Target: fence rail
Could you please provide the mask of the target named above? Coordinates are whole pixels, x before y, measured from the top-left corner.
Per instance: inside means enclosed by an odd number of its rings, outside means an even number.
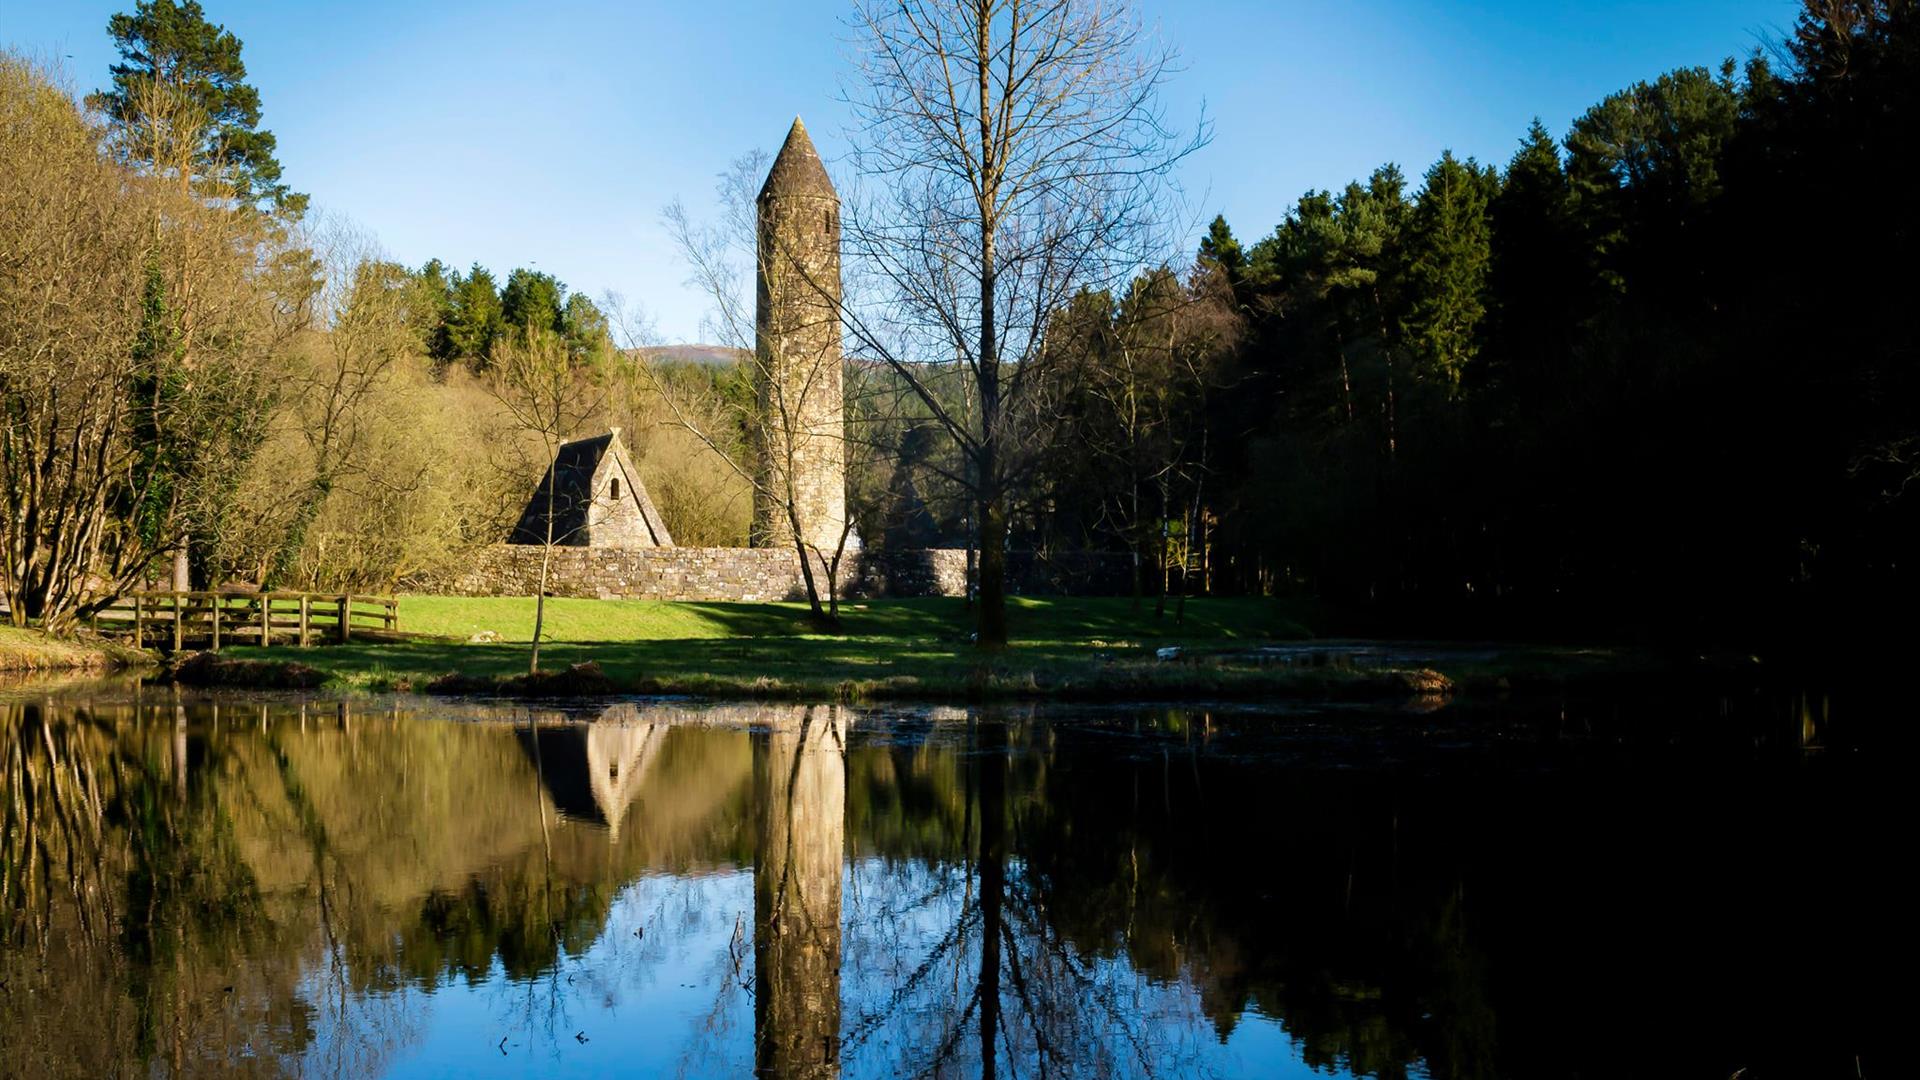
[[[129,593],[94,615],[93,628],[104,636],[128,636],[137,647],[158,646],[181,650],[188,641],[205,642],[216,652],[225,644],[271,645],[280,641],[305,647],[320,639],[348,643],[356,631],[398,631],[398,599],[390,597],[288,592],[250,593],[150,591]]]

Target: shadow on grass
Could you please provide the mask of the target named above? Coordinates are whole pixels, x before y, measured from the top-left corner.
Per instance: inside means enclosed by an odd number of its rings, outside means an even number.
[[[1156,617],[1151,599],[1137,601],[1126,597],[1076,598],[1011,597],[1008,601],[1010,631],[1017,645],[1020,641],[1089,643],[1102,640],[1300,639],[1313,636],[1299,619],[1296,608],[1268,598],[1208,598],[1189,602],[1184,619],[1177,619],[1171,603],[1164,614]],[[973,614],[964,598],[942,597],[841,603],[842,638],[932,640],[964,644],[972,633]],[[730,638],[789,638],[796,634],[813,633],[803,604],[751,604],[689,601],[678,606],[724,628]]]
[[[1191,605],[1184,624],[1124,598],[1009,599],[1014,644],[988,653],[970,644],[971,617],[965,602],[957,597],[851,603],[842,608],[842,632],[823,634],[812,624],[805,604],[688,603],[675,606],[675,637],[545,641],[540,651],[543,671],[593,661],[622,691],[819,698],[1016,696],[1057,692],[1172,692],[1181,687],[1206,693],[1242,677],[1183,665],[1155,665],[1154,647],[1172,641],[1233,647],[1250,640],[1303,637],[1305,631],[1273,600],[1210,600]],[[448,674],[461,676],[442,685],[509,678],[526,672],[530,646],[524,642],[472,644],[457,640],[424,638],[403,642],[362,642],[255,654],[313,664],[344,685],[376,690],[420,689]]]

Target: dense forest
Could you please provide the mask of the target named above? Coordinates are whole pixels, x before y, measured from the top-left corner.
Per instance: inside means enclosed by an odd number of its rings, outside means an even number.
[[[1142,598],[1213,592],[1311,596],[1376,627],[1462,632],[1754,635],[1913,597],[1920,443],[1909,246],[1916,208],[1886,189],[1916,128],[1920,27],[1907,0],[1810,2],[1789,35],[1741,63],[1675,70],[1607,96],[1558,134],[1536,121],[1504,164],[1444,156],[1413,181],[1397,166],[1298,199],[1269,233],[1248,242],[1216,217],[1194,255],[1048,308],[1009,381],[1023,383],[991,459],[1013,549],[1131,551]],[[108,27],[123,55],[108,88],[81,101],[59,75],[11,54],[0,60],[0,480],[12,507],[1,583],[11,619],[67,626],[118,591],[181,567],[195,582],[425,589],[476,545],[497,542],[543,466],[544,445],[515,420],[509,374],[530,354],[562,358],[573,434],[624,426],[668,527],[681,544],[745,543],[752,393],[747,366],[668,359],[628,317],[537,271],[403,267],[287,189],[235,40],[194,4],[155,0]],[[981,491],[975,461],[957,449],[978,401],[978,380],[882,360],[848,330],[849,503],[857,541],[876,547],[978,544]]]
[[[1110,456],[1060,453],[1028,522],[1037,535],[1114,520],[1115,495],[1134,500],[1140,475],[1166,478],[1131,537],[1171,536],[1178,565],[1187,529],[1206,529],[1208,582],[1214,590],[1289,591],[1421,618],[1426,626],[1594,627],[1685,633],[1776,627],[1912,597],[1920,518],[1912,488],[1920,470],[1920,403],[1909,247],[1916,235],[1913,200],[1878,197],[1920,125],[1920,20],[1912,3],[1809,3],[1789,38],[1744,63],[1673,71],[1605,97],[1559,138],[1536,121],[1503,166],[1443,155],[1414,185],[1392,164],[1338,189],[1304,194],[1269,235],[1245,244],[1218,218],[1201,244],[1195,281],[1224,278],[1241,325],[1228,339],[1204,287],[1187,290],[1210,347],[1229,351],[1203,373],[1190,364],[1161,384],[1188,403],[1142,425],[1134,444],[1175,443],[1149,469],[1087,470]],[[1140,294],[1162,287],[1149,277],[1117,305],[1092,297],[1108,340],[1139,331]]]

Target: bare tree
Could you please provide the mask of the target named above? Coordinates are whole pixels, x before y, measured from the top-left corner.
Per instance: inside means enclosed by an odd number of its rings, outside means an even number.
[[[265,575],[274,579],[292,570],[312,524],[337,484],[364,480],[408,486],[409,479],[377,475],[371,468],[367,434],[369,401],[388,378],[395,362],[417,349],[417,335],[408,323],[414,290],[406,268],[380,258],[374,243],[342,222],[332,223],[322,246],[326,253],[325,282],[315,299],[320,332],[306,336],[311,347],[291,367],[290,408],[310,458],[308,480],[285,504],[290,515],[278,552]]]
[[[860,350],[892,366],[964,451],[979,524],[978,639],[983,644],[1004,643],[1009,494],[1033,457],[1023,433],[1047,426],[1045,334],[1050,315],[1083,289],[1100,290],[1123,281],[1162,244],[1172,166],[1206,140],[1205,126],[1183,135],[1168,125],[1157,93],[1173,70],[1173,52],[1150,41],[1128,3],[1084,0],[864,0],[853,21],[863,61],[851,97],[856,119],[853,162],[879,190],[851,201],[846,223],[850,259],[870,287],[864,299],[847,302],[844,319]],[[970,421],[945,405],[928,381],[929,364],[963,364],[977,410]]]
[[[0,483],[9,511],[0,528],[5,551],[0,576],[10,619],[62,632],[139,581],[160,554],[181,549],[191,528],[212,519],[219,501],[257,443],[271,402],[262,362],[275,345],[268,299],[255,260],[272,258],[274,238],[217,196],[217,176],[187,191],[156,174],[133,173],[101,152],[101,134],[44,71],[0,53],[0,219]],[[171,119],[179,127],[197,120],[185,110]]]
[[[529,670],[537,674],[544,621],[544,607],[554,546],[568,542],[574,529],[556,526],[563,514],[571,521],[575,507],[560,504],[571,495],[560,491],[560,449],[567,437],[601,409],[601,390],[592,370],[576,367],[559,335],[533,327],[504,341],[495,351],[490,389],[517,429],[539,448],[546,472],[539,496],[545,503],[536,519],[543,542]]]

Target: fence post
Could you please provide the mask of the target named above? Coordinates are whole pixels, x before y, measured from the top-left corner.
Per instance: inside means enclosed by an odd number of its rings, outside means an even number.
[[[134,595],[134,645],[135,649],[143,648],[144,613],[143,596],[137,591]]]
[[[302,593],[299,602],[298,644],[303,648],[310,646],[310,613],[311,599],[309,594]]]
[[[343,594],[339,604],[339,642],[346,645],[350,640],[350,616],[351,594]]]
[[[173,607],[173,651],[177,653],[183,649],[183,610],[185,598],[187,594],[175,592],[171,596]]]
[[[260,625],[259,629],[260,641],[260,647],[265,648],[271,644],[270,634],[271,594],[263,592],[259,596]]]
[[[216,596],[211,603],[211,651],[218,653],[221,646],[221,599]]]

